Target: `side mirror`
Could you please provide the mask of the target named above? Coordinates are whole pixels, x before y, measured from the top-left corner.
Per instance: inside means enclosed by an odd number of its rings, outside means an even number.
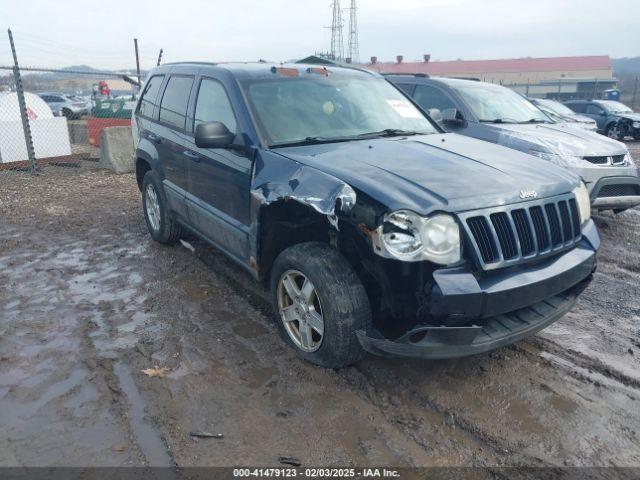
[[[429,111],[427,112],[432,119],[433,120],[438,123],[442,122],[443,118],[442,114],[440,110],[436,108],[432,108],[427,110]]]
[[[464,119],[461,113],[455,108],[449,108],[442,111],[442,122],[446,124],[455,125],[461,125],[464,123]]]
[[[222,122],[208,122],[197,125],[195,133],[195,143],[198,148],[226,148],[231,146],[234,140],[235,136]]]
[[[607,114],[607,112],[603,110],[601,112],[600,110],[600,115],[602,116],[606,116]]]

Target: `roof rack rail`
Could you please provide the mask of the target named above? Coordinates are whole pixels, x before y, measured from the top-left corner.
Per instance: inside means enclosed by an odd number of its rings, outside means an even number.
[[[405,72],[407,73],[397,72],[387,72],[383,73],[380,73],[384,76],[410,76],[422,78],[429,78],[429,75],[424,73],[411,73]]]
[[[159,66],[176,65],[185,65],[189,64],[202,65],[215,66],[219,64],[215,62],[195,61],[180,61],[178,62],[171,62],[163,63]]]
[[[299,64],[307,64],[323,66],[332,66],[354,70],[373,75],[375,75],[377,72],[364,68],[356,64],[349,63],[341,61],[328,59],[323,58],[313,55],[308,57],[297,60],[292,63]]]

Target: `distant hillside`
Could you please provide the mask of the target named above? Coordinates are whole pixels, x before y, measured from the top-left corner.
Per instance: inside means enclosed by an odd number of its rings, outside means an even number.
[[[630,76],[640,76],[640,56],[638,57],[623,58],[615,59],[611,59],[611,63],[614,71],[614,75],[618,78]]]

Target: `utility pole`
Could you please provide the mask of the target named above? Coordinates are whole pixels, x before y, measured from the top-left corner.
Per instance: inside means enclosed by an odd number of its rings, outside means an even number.
[[[340,0],[333,0],[332,5],[331,46],[330,54],[333,60],[340,60],[344,59],[343,32],[342,16],[340,4]]]
[[[632,109],[635,110],[636,108],[636,101],[638,90],[639,78],[640,77],[636,76],[634,86],[632,100]]]
[[[141,80],[140,67],[139,58],[138,43],[138,39],[134,37],[134,43],[136,62],[136,68],[138,80],[139,85],[141,85]]]
[[[33,140],[29,122],[27,109],[17,56],[17,55],[11,30],[8,29],[9,40],[14,62],[13,72],[14,76],[14,82],[16,87],[16,91],[22,123],[28,159],[29,160],[32,173],[36,173],[37,169]]]
[[[352,63],[359,63],[359,47],[358,34],[356,4],[356,0],[351,0],[350,11],[349,31],[348,50],[348,55]]]
[[[159,55],[157,61],[157,65],[158,67],[161,63],[161,61],[163,53],[163,49],[161,48],[159,52]]]

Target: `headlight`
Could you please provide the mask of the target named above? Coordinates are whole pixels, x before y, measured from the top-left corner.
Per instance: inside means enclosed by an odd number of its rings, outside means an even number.
[[[461,255],[460,231],[457,222],[452,216],[445,214],[437,214],[430,217],[422,217],[412,212],[403,210],[394,212],[386,216],[383,223],[373,232],[372,239],[375,253],[386,258],[392,258],[404,261],[430,261],[438,264],[447,265],[460,261]]]
[[[561,155],[547,152],[543,152],[534,150],[530,150],[529,153],[545,160],[550,161],[564,167],[577,167],[584,166],[585,162],[582,157],[569,155]]]
[[[624,164],[627,165],[634,166],[635,164],[631,155],[628,151],[625,155]]]
[[[640,122],[633,122],[633,128],[640,128]]]
[[[591,215],[590,199],[589,195],[588,190],[584,182],[581,182],[581,185],[573,190],[574,195],[575,195],[579,212],[581,225],[585,222],[590,219]]]

